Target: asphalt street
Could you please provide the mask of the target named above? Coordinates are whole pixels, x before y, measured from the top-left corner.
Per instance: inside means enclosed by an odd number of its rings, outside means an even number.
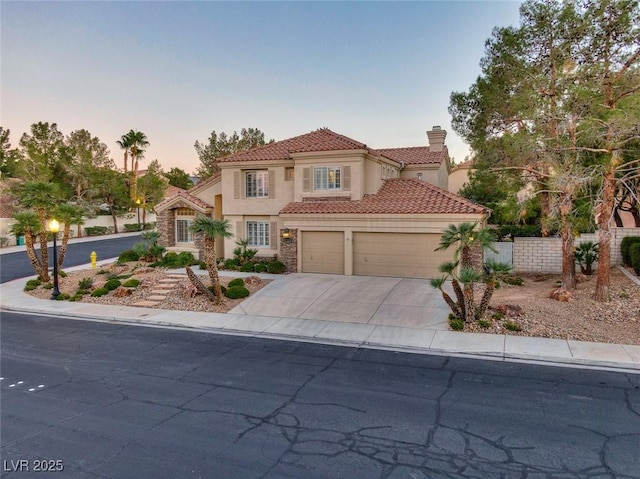
[[[461,478],[637,478],[640,465],[640,375],[457,358],[220,335],[175,330],[3,313],[1,344],[2,377],[0,381],[3,477],[152,478]],[[35,468],[47,468],[52,472],[36,472]]]
[[[70,242],[66,254],[63,268],[90,263],[90,255],[92,251],[95,251],[99,260],[116,257],[124,250],[129,249],[135,244],[141,241],[141,236],[136,234],[123,237],[84,242]],[[11,253],[0,255],[0,283],[2,283],[16,279],[31,276],[35,276],[35,272],[25,252],[21,251],[19,252]],[[52,248],[51,245],[48,249],[50,266],[52,259]],[[36,250],[39,255],[39,248]]]

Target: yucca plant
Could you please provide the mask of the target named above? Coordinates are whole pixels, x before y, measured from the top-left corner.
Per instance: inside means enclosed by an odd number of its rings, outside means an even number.
[[[586,275],[593,275],[593,264],[598,260],[599,244],[589,241],[585,241],[578,245],[575,250],[575,260],[580,266],[582,273]]]

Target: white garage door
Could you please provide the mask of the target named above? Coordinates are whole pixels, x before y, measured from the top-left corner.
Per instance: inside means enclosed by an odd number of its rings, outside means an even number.
[[[302,231],[302,272],[344,274],[344,232],[326,232]]]
[[[443,251],[433,251],[439,246],[440,234],[382,233],[376,233],[354,232],[353,241],[354,275],[394,276],[401,277],[430,278],[442,276],[438,269],[441,263],[453,260],[453,248]]]

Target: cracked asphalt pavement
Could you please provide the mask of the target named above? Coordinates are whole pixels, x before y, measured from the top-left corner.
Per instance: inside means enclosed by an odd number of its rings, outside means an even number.
[[[3,312],[1,323],[1,446],[2,477],[149,478],[475,478],[640,478],[640,375],[364,349],[42,317]],[[45,465],[63,464],[62,472],[35,471]]]

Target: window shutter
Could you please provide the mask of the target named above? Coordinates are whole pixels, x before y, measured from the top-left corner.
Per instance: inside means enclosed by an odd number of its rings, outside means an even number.
[[[310,192],[311,173],[310,168],[304,168],[303,171],[303,192]]]
[[[345,191],[350,191],[351,187],[351,166],[345,166],[343,167],[342,176],[342,189]]]
[[[243,228],[243,223],[244,222],[240,221],[236,223],[236,240],[240,240],[244,239],[245,233],[244,235]]]
[[[269,184],[268,183],[269,192],[269,198],[275,198],[275,171],[273,170],[269,170],[269,180],[268,178]]]
[[[278,223],[276,222],[271,222],[270,225],[270,249],[277,249],[277,243]]]
[[[240,173],[241,172],[234,172],[234,199],[240,199],[241,195]]]

